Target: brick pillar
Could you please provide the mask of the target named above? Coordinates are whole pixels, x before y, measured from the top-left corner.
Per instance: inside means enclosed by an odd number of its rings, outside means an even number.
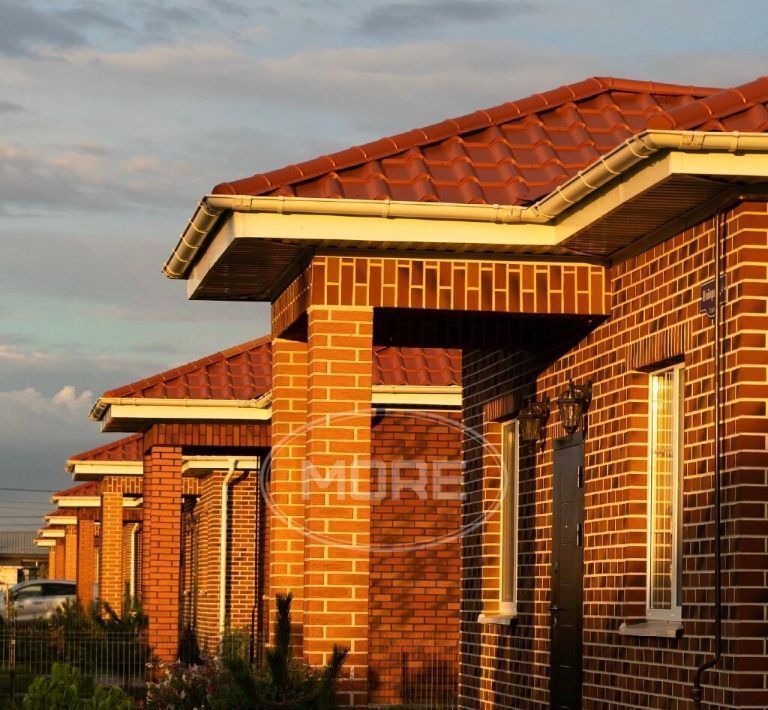
[[[122,557],[121,553],[122,543],[123,496],[121,492],[102,491],[100,542],[100,583],[99,594],[101,601],[107,603],[111,608],[120,613],[122,606],[123,591],[122,586]]]
[[[351,680],[343,685],[341,704],[360,706],[367,702],[367,653],[370,511],[371,408],[373,310],[369,308],[334,308],[314,307],[309,310],[308,329],[308,364],[309,380],[307,453],[311,466],[305,477],[306,519],[305,591],[307,600],[304,623],[304,649],[307,660],[314,665],[326,660],[334,642],[351,647],[346,666]]]
[[[180,447],[154,446],[144,456],[144,508],[142,566],[142,597],[143,609],[149,618],[148,635],[149,643],[158,660],[172,662],[178,657],[182,491],[181,469],[182,461]]]
[[[221,519],[221,491],[225,473],[221,472],[214,472],[203,478],[200,485],[200,496],[196,509],[199,515],[200,535],[199,539],[198,604],[196,629],[197,633],[197,641],[201,650],[212,654],[216,652],[218,641],[219,590]]]
[[[306,450],[307,399],[308,374],[307,369],[307,343],[277,338],[272,341],[272,446],[269,475],[269,492],[277,513],[268,516],[269,592],[271,601],[268,608],[274,608],[275,594],[292,592],[294,596],[292,608],[293,626],[293,643],[297,653],[302,650],[304,587],[304,500],[302,496],[302,484]],[[264,619],[268,625],[271,614],[266,612]]]
[[[253,610],[258,601],[256,597],[256,546],[257,504],[259,472],[255,471],[238,472],[230,491],[228,538],[227,545],[229,553],[227,586],[228,618],[228,626],[233,629],[250,629]]]
[[[47,579],[55,579],[56,575],[56,545],[48,548],[48,570]]]
[[[56,538],[56,565],[54,578],[59,579],[65,579],[65,557],[66,553],[65,546],[65,542],[63,538]]]
[[[67,580],[76,580],[77,576],[77,525],[67,525],[65,529],[65,536],[64,540],[65,554],[64,575]]]
[[[93,603],[93,590],[95,579],[95,522],[91,520],[79,520],[78,525],[77,578],[77,599],[85,610]]]

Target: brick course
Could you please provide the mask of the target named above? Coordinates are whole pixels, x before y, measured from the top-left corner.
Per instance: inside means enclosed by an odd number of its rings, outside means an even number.
[[[78,524],[78,540],[76,586],[77,598],[81,605],[87,609],[93,601],[93,589],[96,578],[96,572],[95,521],[90,519],[79,519]]]

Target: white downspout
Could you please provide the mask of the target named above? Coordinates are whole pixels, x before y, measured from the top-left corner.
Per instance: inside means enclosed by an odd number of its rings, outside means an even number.
[[[236,469],[237,459],[231,458],[229,461],[229,467],[222,483],[221,496],[220,544],[219,571],[219,612],[218,627],[220,640],[224,633],[226,624],[226,592],[227,588],[226,579],[227,547],[229,492],[229,485]]]

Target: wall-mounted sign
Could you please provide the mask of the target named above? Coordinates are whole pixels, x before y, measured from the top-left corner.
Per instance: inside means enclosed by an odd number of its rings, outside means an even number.
[[[700,311],[704,313],[714,320],[715,312],[715,298],[716,280],[713,279],[701,285],[701,290]],[[725,275],[722,275],[720,282],[720,299],[721,305],[725,300]]]

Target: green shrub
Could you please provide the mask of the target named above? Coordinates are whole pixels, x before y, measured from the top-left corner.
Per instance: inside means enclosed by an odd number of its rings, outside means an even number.
[[[50,676],[37,677],[31,684],[23,701],[23,710],[129,710],[133,707],[130,698],[120,689],[116,687],[106,689],[100,686],[95,686],[91,680],[83,677],[77,669],[65,664],[54,663]]]

